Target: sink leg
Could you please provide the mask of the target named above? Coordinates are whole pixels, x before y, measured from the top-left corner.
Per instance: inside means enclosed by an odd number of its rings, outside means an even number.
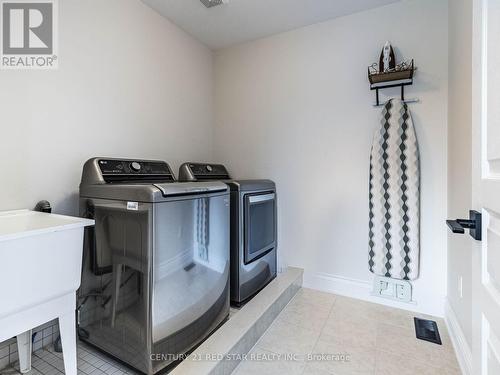
[[[64,367],[65,371],[65,375],[77,375],[77,352],[76,329],[76,321],[74,313],[70,313],[59,317],[60,334],[63,352]]]
[[[32,340],[32,332],[33,331],[29,330],[17,336],[17,343],[19,359],[20,373],[28,373],[31,369]]]

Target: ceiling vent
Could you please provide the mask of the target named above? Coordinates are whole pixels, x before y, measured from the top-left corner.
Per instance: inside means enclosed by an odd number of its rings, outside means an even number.
[[[227,2],[227,0],[200,0],[202,4],[206,6],[204,7],[210,8],[216,6],[221,5]]]

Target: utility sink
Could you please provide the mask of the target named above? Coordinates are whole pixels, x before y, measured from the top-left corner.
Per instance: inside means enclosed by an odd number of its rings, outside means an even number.
[[[76,290],[80,287],[84,227],[95,224],[93,220],[24,210],[0,212],[0,343],[17,335],[20,366],[23,373],[31,369],[31,329],[56,318],[59,319],[60,330],[66,375],[77,375],[75,318],[76,298]]]

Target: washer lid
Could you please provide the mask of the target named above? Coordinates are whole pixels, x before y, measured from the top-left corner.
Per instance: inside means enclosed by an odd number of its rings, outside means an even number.
[[[221,182],[216,181],[212,182],[180,183],[172,183],[152,184],[161,191],[164,197],[187,195],[207,194],[211,193],[227,191],[229,186]]]

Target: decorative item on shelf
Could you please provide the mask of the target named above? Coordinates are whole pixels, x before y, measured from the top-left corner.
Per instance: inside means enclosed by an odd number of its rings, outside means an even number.
[[[409,60],[404,60],[397,65],[394,51],[389,41],[387,41],[384,46],[381,53],[379,63],[374,63],[368,67],[368,75],[371,90],[376,90],[376,102],[373,106],[379,106],[383,104],[379,99],[379,90],[387,88],[397,87],[401,87],[401,100],[407,103],[418,102],[418,99],[405,99],[404,94],[404,87],[413,84],[413,76],[416,69],[413,59]]]
[[[395,68],[396,63],[395,62],[395,55],[392,47],[389,41],[387,41],[384,46],[381,53],[379,62],[380,72],[387,72]]]

